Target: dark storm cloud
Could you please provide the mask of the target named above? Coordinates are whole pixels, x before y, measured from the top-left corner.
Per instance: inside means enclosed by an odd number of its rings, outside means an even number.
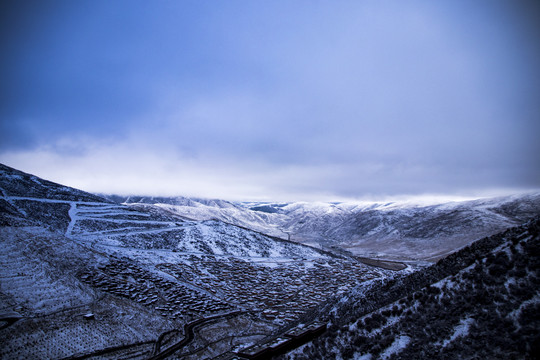
[[[437,2],[416,1],[358,2],[275,2],[264,4],[240,1],[217,4],[194,2],[125,3],[95,2],[46,2],[36,8],[11,10],[23,20],[4,25],[2,47],[10,50],[4,58],[2,93],[7,93],[2,105],[0,159],[10,164],[95,191],[154,193],[191,193],[202,196],[235,197],[352,197],[431,193],[469,194],[490,189],[523,189],[540,187],[540,148],[536,139],[539,129],[540,70],[539,9],[534,2],[468,1]],[[127,187],[121,179],[138,178]]]

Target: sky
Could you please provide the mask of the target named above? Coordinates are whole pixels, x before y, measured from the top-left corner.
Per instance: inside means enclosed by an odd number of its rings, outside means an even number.
[[[288,1],[194,1],[14,0],[0,4],[0,163],[64,184],[97,193],[208,197],[235,200],[288,201],[326,201],[416,196],[486,196],[540,189],[540,6],[533,0],[420,1],[416,0]]]

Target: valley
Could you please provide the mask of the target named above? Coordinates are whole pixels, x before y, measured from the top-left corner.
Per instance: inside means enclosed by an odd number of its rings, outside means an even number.
[[[443,306],[456,312],[443,326],[445,331],[426,340],[424,356],[458,343],[470,330],[485,326],[475,301],[487,307],[486,299],[493,296],[502,322],[528,345],[537,340],[528,329],[537,327],[538,282],[538,224],[533,221],[500,235],[492,235],[529,217],[540,207],[538,194],[427,207],[380,204],[368,209],[350,204],[241,204],[222,201],[180,198],[156,199],[102,197],[56,184],[2,165],[0,171],[1,248],[0,261],[0,332],[5,344],[0,350],[0,358],[101,359],[234,359],[282,357],[290,359],[337,358],[400,358],[397,354],[420,354],[412,346],[421,332],[420,311],[437,324],[436,315],[428,312]],[[378,234],[402,235],[377,242],[377,252],[370,248],[370,239]],[[343,231],[342,241],[324,238],[323,234],[337,233]],[[451,254],[436,261],[437,253],[452,248]],[[457,298],[471,297],[465,310]],[[353,252],[347,243],[365,249]],[[521,354],[510,344],[504,349]],[[425,245],[425,252],[412,253]],[[484,281],[478,270],[489,275]],[[531,344],[524,351],[531,354]]]
[[[517,226],[540,213],[540,193],[535,192],[501,197],[441,203],[420,201],[382,202],[307,203],[303,202],[280,203],[260,202],[236,202],[180,197],[137,197],[105,196],[108,200],[128,205],[151,204],[184,218],[202,221],[215,219],[269,235],[328,250],[363,257],[402,261],[421,261],[434,262],[474,241],[497,233],[513,226]]]
[[[2,329],[8,345],[1,350],[2,358],[36,357],[41,358],[90,358],[97,357],[122,358],[128,349],[133,358],[156,356],[184,339],[184,326],[199,322],[194,338],[186,347],[178,346],[175,356],[198,358],[203,355],[212,357],[272,336],[314,310],[330,297],[339,296],[361,282],[391,275],[391,271],[367,266],[353,259],[269,236],[215,220],[199,221],[184,219],[152,205],[121,205],[47,183],[37,178],[4,168],[2,192],[4,226],[2,232],[1,312],[18,314],[19,319]],[[47,193],[53,196],[39,197],[33,193]],[[27,183],[28,189],[21,186],[20,182]]]

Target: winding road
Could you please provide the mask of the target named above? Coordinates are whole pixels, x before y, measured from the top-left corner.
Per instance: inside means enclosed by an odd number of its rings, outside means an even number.
[[[164,359],[184,347],[192,341],[193,341],[195,335],[194,330],[197,327],[214,320],[231,317],[245,313],[249,313],[249,311],[237,311],[233,312],[200,319],[184,325],[184,331],[185,337],[179,342],[160,352],[162,336],[159,337],[154,348],[154,352],[158,352],[148,359],[153,360]]]

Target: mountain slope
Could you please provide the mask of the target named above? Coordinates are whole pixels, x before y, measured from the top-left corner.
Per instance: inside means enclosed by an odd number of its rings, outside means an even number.
[[[271,254],[275,257],[321,257],[320,253],[310,248],[287,242],[216,220],[203,222],[186,220],[172,213],[150,205],[140,204],[133,206],[118,205],[98,196],[47,181],[0,164],[0,190],[2,194],[0,205],[3,225],[37,225],[46,224],[49,229],[64,232],[66,236],[88,239],[99,239],[99,241],[146,249],[157,248],[205,254],[228,255],[244,255],[266,257]],[[218,206],[215,201],[212,206]]]
[[[436,260],[480,238],[494,234],[510,227],[518,225],[540,214],[540,193],[531,193],[496,198],[428,205],[408,203],[233,203],[221,200],[213,200],[178,198],[109,197],[109,199],[123,203],[151,203],[182,217],[200,220],[218,219],[225,222],[248,228],[271,235],[325,248],[338,247],[361,256],[391,258],[404,260],[419,259]]]
[[[414,207],[389,206],[381,209],[358,212],[349,218],[339,226],[329,231],[327,235],[333,238],[347,238],[339,244],[354,253],[367,254],[371,253],[383,256],[403,256],[411,258],[436,259],[455,251],[477,239],[497,233],[509,227],[519,225],[540,213],[540,194],[536,193],[497,198]]]
[[[366,266],[350,258],[340,257],[299,244],[276,238],[216,220],[200,221],[188,220],[162,208],[144,203],[121,205],[81,191],[43,180],[2,165],[0,176],[1,195],[0,200],[0,336],[3,340],[0,358],[121,358],[146,359],[176,349],[175,354],[193,359],[215,357],[237,346],[257,342],[316,308],[326,299],[335,294],[342,294],[360,282],[391,275],[389,271]],[[197,323],[197,333],[183,346],[184,330]]]
[[[108,201],[98,196],[72,188],[57,184],[0,164],[0,225],[41,225],[45,223],[49,229],[65,231],[70,221],[69,212],[70,204],[76,201],[107,203]]]
[[[540,354],[540,290],[540,219],[536,218],[524,225],[494,236],[480,240],[432,266],[407,277],[359,287],[326,309],[321,311],[321,316],[334,324],[326,334],[305,347],[287,355],[287,359],[337,358],[348,359],[474,359],[478,358],[501,359],[532,359]],[[325,315],[329,309],[331,316]]]
[[[281,230],[281,224],[287,220],[285,215],[273,213],[268,213],[260,211],[252,211],[241,204],[222,200],[179,197],[154,197],[128,196],[104,195],[105,198],[120,204],[150,204],[155,205],[176,215],[191,220],[203,221],[206,220],[219,220],[224,222],[251,229],[268,235],[287,239],[287,234]]]
[[[2,197],[20,198],[37,198],[54,200],[69,201],[102,202],[108,202],[104,198],[76,189],[54,183],[9,167],[0,163],[0,189]]]

